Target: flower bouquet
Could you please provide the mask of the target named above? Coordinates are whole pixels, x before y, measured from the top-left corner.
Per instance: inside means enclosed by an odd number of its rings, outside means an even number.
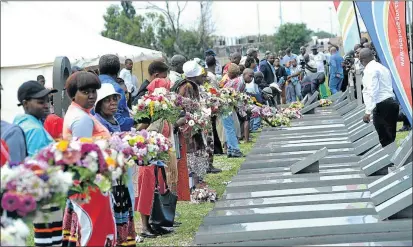
[[[26,246],[26,241],[27,239],[30,235],[30,230],[28,226],[20,219],[14,219],[6,217],[2,216],[4,217],[1,217],[1,228],[0,233],[1,242],[0,246]]]
[[[295,101],[297,102],[292,102],[288,108],[293,109],[297,109],[299,110],[303,108],[304,107],[304,103],[303,105],[300,101]]]
[[[275,114],[275,116],[269,117],[265,119],[265,120],[270,126],[275,127],[287,126],[288,128],[291,124],[290,123],[290,119],[281,114]]]
[[[332,101],[328,99],[320,99],[320,100],[319,102],[321,107],[326,107],[331,105],[332,103]]]
[[[156,94],[146,95],[142,97],[142,98],[138,100],[138,104],[132,107],[132,112],[135,120],[149,119],[153,122],[158,120],[163,119],[171,123],[175,123],[179,117],[181,109],[174,104],[174,100],[175,94],[171,93],[165,93],[159,92]]]
[[[201,184],[191,192],[191,203],[200,204],[198,203],[207,202],[215,202],[217,199],[217,194],[215,190],[210,189],[207,185]]]
[[[188,112],[186,112],[186,123],[185,125],[180,127],[181,131],[184,133],[191,133],[191,137],[192,136],[197,133],[202,132],[207,133],[211,126],[211,110],[207,108],[202,107],[201,110],[196,111],[192,113]]]
[[[40,151],[36,157],[37,160],[46,162],[54,166],[60,166],[65,170],[75,173],[75,179],[71,188],[71,191],[77,194],[76,196],[86,200],[89,198],[88,193],[90,187],[95,187],[96,185],[104,192],[105,192],[111,189],[112,174],[111,173],[103,151],[91,138],[81,138],[70,140],[72,141],[63,140],[52,144]]]
[[[7,217],[18,218],[32,218],[37,210],[40,210],[43,206],[51,204],[57,204],[63,207],[70,187],[73,183],[73,174],[67,171],[63,171],[60,167],[50,166],[48,163],[41,160],[28,159],[22,164],[13,166],[6,164],[1,169],[1,209],[7,212]]]
[[[166,137],[161,134],[154,131],[150,132],[145,130],[137,131],[133,128],[132,131],[121,134],[121,139],[125,141],[129,144],[130,149],[125,149],[123,152],[124,155],[128,155],[129,160],[128,163],[132,162],[140,166],[146,166],[155,164],[159,161],[167,161],[169,158],[168,153],[172,146],[171,142]]]
[[[232,113],[233,108],[233,104],[232,99],[229,98],[229,95],[226,95],[222,96],[220,90],[218,90],[214,88],[210,88],[206,91],[201,93],[201,105],[205,107],[206,108],[210,108],[211,110],[211,114],[215,116],[225,116],[225,117]],[[232,104],[228,104],[229,100],[231,100]]]
[[[276,108],[275,107],[271,107],[266,105],[263,105],[261,108],[260,114],[263,118],[267,118],[272,117],[278,112]]]
[[[289,118],[290,119],[298,119],[302,117],[302,115],[299,109],[297,108],[285,108],[281,110],[281,114],[285,117]]]

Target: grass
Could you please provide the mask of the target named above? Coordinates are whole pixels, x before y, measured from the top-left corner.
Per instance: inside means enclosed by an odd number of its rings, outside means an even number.
[[[400,145],[402,141],[406,138],[409,133],[408,131],[403,131],[405,132],[397,132],[396,137],[396,142],[398,146]],[[397,130],[399,130],[403,125],[402,121],[401,123],[400,121],[397,126]]]
[[[144,239],[144,242],[136,244],[138,246],[191,246],[193,241],[194,236],[199,227],[202,223],[203,219],[213,208],[215,204],[211,203],[193,204],[189,202],[178,202],[177,211],[180,215],[176,220],[182,223],[179,228],[175,228],[175,232],[171,234],[153,239]],[[217,174],[207,174],[204,179],[210,188],[216,190],[218,198],[221,198],[225,190],[227,184],[238,171],[245,158],[233,158],[229,159],[225,156],[214,156],[214,166],[223,170],[222,172]],[[252,134],[252,141],[248,143],[243,143],[239,145],[243,153],[246,154],[252,149],[258,134]],[[138,215],[137,220],[137,232],[140,232],[140,220]]]

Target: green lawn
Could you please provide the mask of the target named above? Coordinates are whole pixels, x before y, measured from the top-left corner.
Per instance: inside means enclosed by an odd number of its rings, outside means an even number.
[[[396,137],[397,146],[398,144],[399,146],[404,139],[405,138],[406,138],[409,132],[407,131],[403,132],[397,132]],[[398,130],[403,126],[402,122],[399,122],[397,126],[397,130]]]

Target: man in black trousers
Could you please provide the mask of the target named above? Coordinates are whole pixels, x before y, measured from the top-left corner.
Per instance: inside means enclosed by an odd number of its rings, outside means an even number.
[[[378,133],[381,145],[384,147],[395,141],[396,135],[396,130],[399,111],[399,105],[395,99],[395,96],[393,92],[391,73],[386,67],[375,61],[373,51],[368,48],[363,48],[360,52],[360,61],[364,67],[362,83],[363,81],[363,96],[366,107],[365,114],[362,120],[367,123],[370,122],[371,114],[373,114],[373,123]]]

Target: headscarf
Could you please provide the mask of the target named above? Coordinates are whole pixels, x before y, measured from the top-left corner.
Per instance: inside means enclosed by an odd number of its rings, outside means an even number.
[[[160,88],[164,88],[168,91],[170,91],[171,86],[171,82],[167,79],[161,78],[157,78],[153,80],[147,87],[149,94],[151,94],[156,90],[154,89]]]
[[[44,123],[44,127],[49,134],[51,135],[53,139],[57,139],[62,138],[63,126],[63,122],[64,122],[63,118],[60,117],[54,114],[51,114],[47,116]]]

